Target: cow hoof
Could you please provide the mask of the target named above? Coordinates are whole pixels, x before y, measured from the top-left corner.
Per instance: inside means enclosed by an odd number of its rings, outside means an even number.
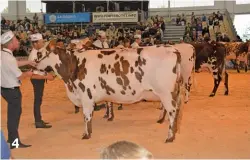
[[[75,112],[75,114],[79,113],[79,109],[76,109]]]
[[[173,137],[169,138],[167,138],[165,142],[165,143],[169,143],[173,142],[175,138]]]
[[[105,114],[103,118],[106,118],[104,119],[108,118],[108,117],[107,113],[106,116]]]
[[[112,117],[110,118],[106,119],[109,121],[113,121],[114,117]]]
[[[164,121],[164,119],[159,119],[157,122],[157,123],[162,124]]]
[[[227,91],[224,95],[229,95]]]
[[[91,136],[87,134],[83,134],[82,139],[90,139]]]
[[[183,102],[186,104],[189,102],[187,101]]]
[[[119,110],[123,110],[123,106],[119,106],[118,109]]]
[[[216,94],[212,93],[208,96],[210,97],[214,97],[215,95]]]

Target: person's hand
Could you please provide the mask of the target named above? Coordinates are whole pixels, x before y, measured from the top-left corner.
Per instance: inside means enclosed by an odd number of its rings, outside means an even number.
[[[51,81],[55,79],[55,76],[53,74],[49,73],[45,76],[46,78],[46,79]]]
[[[28,64],[34,67],[37,67],[37,63],[33,61],[29,61]]]

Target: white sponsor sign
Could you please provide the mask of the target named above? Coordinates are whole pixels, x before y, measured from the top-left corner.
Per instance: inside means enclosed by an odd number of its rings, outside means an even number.
[[[94,12],[92,15],[92,19],[94,23],[109,22],[138,22],[138,12],[136,11],[129,11],[127,12]]]

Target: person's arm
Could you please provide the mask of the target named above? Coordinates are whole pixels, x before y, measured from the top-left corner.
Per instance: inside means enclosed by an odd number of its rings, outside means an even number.
[[[42,75],[34,74],[29,78],[34,79],[41,79],[54,80],[55,76],[52,75],[54,74],[49,73],[46,75]]]
[[[23,80],[24,79],[32,76],[33,74],[33,72],[32,71],[28,71],[26,72],[21,72],[20,76],[16,77],[20,80]]]
[[[17,61],[18,68],[19,67],[21,67],[26,65],[30,65],[35,67],[36,65],[36,63],[28,60],[20,60],[22,61]]]

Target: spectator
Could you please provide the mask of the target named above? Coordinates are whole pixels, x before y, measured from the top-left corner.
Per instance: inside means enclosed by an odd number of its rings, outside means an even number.
[[[89,37],[93,35],[95,33],[96,29],[93,25],[93,23],[90,23],[90,24],[87,28],[88,35]]]
[[[199,23],[196,28],[197,32],[198,37],[200,35],[202,35],[202,25],[203,24]]]
[[[193,29],[192,34],[192,40],[195,41],[196,41],[197,37],[196,30],[196,28],[191,28]]]
[[[202,30],[202,34],[204,37],[205,34],[209,34],[209,31],[207,27],[206,27]]]
[[[236,37],[236,42],[242,42],[242,40],[238,34]]]
[[[176,24],[177,26],[180,25],[181,19],[181,17],[178,13],[176,19]]]
[[[127,48],[131,48],[130,41],[130,40],[125,38],[124,41],[124,47]]]
[[[115,32],[115,28],[116,29],[114,25],[112,24],[114,23],[110,23],[110,25],[109,29],[113,32]]]
[[[105,31],[106,31],[106,25],[105,27],[104,23],[102,23],[100,29],[100,30]]]
[[[197,42],[203,42],[204,39],[203,38],[201,34],[199,34],[197,40]]]
[[[153,155],[149,151],[142,147],[134,143],[126,141],[119,141],[117,142],[112,144],[105,148],[102,152],[100,156],[101,159],[153,159]]]
[[[185,34],[189,33],[191,36],[192,28],[190,23],[189,22],[185,28]]]
[[[190,36],[188,32],[185,37],[184,35],[184,42],[188,43],[191,42],[192,42],[192,38]]]
[[[182,13],[181,20],[182,25],[186,25],[186,17],[184,13]]]
[[[222,36],[220,32],[218,32],[216,38],[216,42],[222,42],[223,40],[222,41]]]
[[[206,18],[205,14],[202,14],[202,22],[206,22],[207,20],[207,16]]]
[[[223,16],[219,11],[218,15],[218,19],[219,21],[223,21]]]
[[[36,13],[35,14],[33,17],[33,21],[35,26],[38,26],[38,17]]]
[[[163,17],[161,17],[160,20],[160,27],[163,33],[164,33],[165,29],[165,23]]]
[[[219,29],[219,22],[218,18],[215,18],[214,21],[214,31],[215,33],[220,32]]]
[[[230,42],[230,41],[229,37],[225,34],[222,34],[222,41],[225,42]]]
[[[209,42],[211,40],[208,34],[205,34],[204,37],[204,42]]]
[[[209,26],[213,26],[214,22],[214,20],[213,16],[209,16],[208,20],[208,24]]]

